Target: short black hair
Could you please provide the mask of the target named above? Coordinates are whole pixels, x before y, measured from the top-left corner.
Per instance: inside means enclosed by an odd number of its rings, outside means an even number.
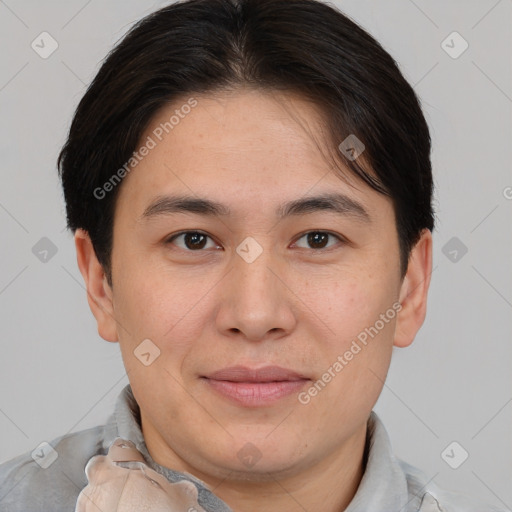
[[[434,217],[432,206],[433,183],[430,157],[431,143],[429,131],[417,95],[403,76],[394,60],[373,37],[337,9],[318,0],[186,0],[174,3],[151,14],[136,23],[108,55],[76,109],[67,140],[59,155],[57,163],[65,196],[68,228],[74,231],[80,227],[89,233],[96,254],[111,284],[111,258],[115,204],[120,185],[98,199],[96,191],[130,160],[146,128],[156,113],[168,103],[192,94],[210,93],[239,87],[296,92],[311,101],[323,112],[331,149],[336,150],[336,158],[357,177],[392,200],[400,246],[401,273],[405,274],[411,250],[425,228],[433,231]],[[351,158],[337,147],[351,134],[365,145],[364,158]]]

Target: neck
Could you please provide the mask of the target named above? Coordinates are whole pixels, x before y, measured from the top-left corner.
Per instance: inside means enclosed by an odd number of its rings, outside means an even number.
[[[322,510],[322,512],[341,512],[345,510],[354,497],[364,472],[364,457],[366,441],[366,422],[341,446],[313,463],[309,461],[302,467],[296,467],[284,473],[259,473],[255,480],[248,480],[247,474],[236,476],[234,472],[226,471],[226,474],[204,472],[177,456],[155,432],[144,432],[147,448],[154,461],[162,466],[189,473],[206,483],[213,493],[237,512],[280,512],[284,510],[288,512],[303,512],[307,510]]]
[[[315,464],[292,475],[285,476],[267,473],[266,481],[255,482],[239,481],[218,481],[206,482],[215,489],[215,494],[229,505],[235,512],[258,512],[262,510],[266,512],[280,512],[284,510],[288,512],[300,512],[318,510],[325,512],[341,512],[346,509],[356,493],[364,471],[363,455],[365,445],[366,427],[351,440],[351,444]]]

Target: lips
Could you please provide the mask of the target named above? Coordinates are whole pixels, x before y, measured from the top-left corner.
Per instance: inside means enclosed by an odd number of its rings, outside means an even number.
[[[205,377],[212,380],[236,382],[258,383],[275,382],[289,381],[308,380],[305,376],[289,369],[284,368],[277,366],[268,366],[257,369],[253,369],[242,366],[232,366],[212,373]]]
[[[295,371],[277,366],[268,366],[257,369],[253,369],[242,366],[233,366],[212,373],[202,378],[210,389],[220,396],[239,406],[246,407],[266,407],[301,391],[310,379]]]

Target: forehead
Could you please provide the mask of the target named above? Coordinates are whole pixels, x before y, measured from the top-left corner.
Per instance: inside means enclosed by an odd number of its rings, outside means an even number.
[[[277,203],[282,204],[283,196],[294,198],[319,192],[325,193],[343,190],[346,195],[373,198],[379,195],[346,170],[341,171],[331,156],[323,118],[317,106],[293,93],[246,90],[186,96],[165,106],[153,117],[141,139],[139,147],[151,147],[126,176],[121,197],[140,212],[146,208],[148,201],[163,195],[179,192],[202,197],[209,196],[231,205],[230,212],[242,214],[247,205],[248,195],[263,208],[270,207],[274,210]],[[382,196],[378,200],[387,202]]]
[[[239,171],[230,174],[229,178],[254,179],[259,177],[267,181],[272,178],[277,184],[282,174],[294,169],[296,177],[301,177],[299,162],[305,159],[305,164],[314,172],[325,172],[328,167],[317,147],[322,119],[313,105],[294,95],[275,92],[265,92],[245,89],[240,91],[223,92],[209,95],[193,96],[196,105],[189,110],[184,108],[191,98],[183,98],[164,108],[154,117],[143,138],[151,137],[157,145],[149,156],[157,163],[166,163],[170,168],[177,163],[182,171],[192,165],[198,180],[204,177],[223,178],[223,171]],[[188,114],[172,115],[186,110]],[[278,165],[282,172],[275,172]],[[163,133],[159,141],[159,134],[162,129]]]

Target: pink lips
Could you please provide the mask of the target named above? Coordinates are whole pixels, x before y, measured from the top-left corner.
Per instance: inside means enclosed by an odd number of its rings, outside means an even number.
[[[294,371],[276,366],[269,366],[257,369],[252,369],[241,366],[234,366],[217,371],[205,377],[206,382],[217,392],[223,396],[241,405],[254,407],[267,405],[293,393],[301,390],[310,379]]]

